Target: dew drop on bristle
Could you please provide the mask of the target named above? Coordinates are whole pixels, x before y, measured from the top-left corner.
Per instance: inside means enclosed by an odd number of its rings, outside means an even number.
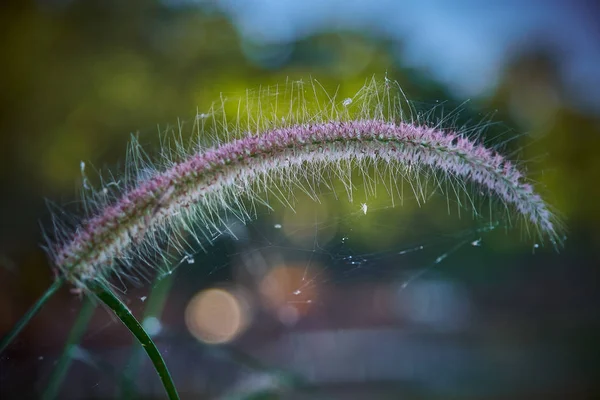
[[[361,209],[364,214],[366,215],[368,210],[368,205],[366,203],[362,203],[361,205]]]
[[[480,238],[476,240],[470,243],[472,244],[470,245],[478,247],[481,246],[482,239]]]

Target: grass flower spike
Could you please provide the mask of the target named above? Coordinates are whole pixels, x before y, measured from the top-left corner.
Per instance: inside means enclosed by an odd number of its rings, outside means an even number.
[[[454,183],[455,191],[465,191],[465,183],[476,185],[480,191],[511,209],[537,231],[537,235],[556,241],[557,233],[553,216],[545,203],[514,164],[495,150],[487,147],[472,135],[399,118],[400,97],[393,94],[390,82],[382,84],[374,82],[365,86],[354,99],[347,99],[339,103],[333,98],[328,105],[333,111],[311,115],[307,105],[295,98],[290,107],[300,107],[304,112],[291,111],[286,117],[266,121],[264,113],[254,117],[243,130],[239,120],[234,124],[223,123],[218,126],[229,134],[229,140],[218,140],[210,147],[194,146],[195,151],[182,150],[182,143],[176,144],[177,153],[167,156],[164,168],[137,168],[133,182],[111,202],[106,202],[70,236],[50,246],[52,262],[72,284],[84,290],[90,280],[103,280],[121,266],[134,268],[131,260],[148,259],[160,246],[160,236],[181,235],[181,252],[186,251],[182,230],[200,242],[211,237],[205,232],[198,232],[194,225],[218,227],[221,211],[229,211],[247,221],[253,214],[239,198],[242,194],[253,202],[267,203],[266,194],[277,194],[271,187],[276,181],[289,188],[300,187],[313,195],[316,189],[305,182],[325,182],[335,177],[348,180],[345,184],[351,192],[348,170],[368,171],[369,167],[384,164],[395,180],[406,179],[424,171]],[[286,203],[286,195],[280,191],[279,199]],[[357,111],[348,110],[351,104],[358,104]],[[199,136],[207,134],[199,130]]]

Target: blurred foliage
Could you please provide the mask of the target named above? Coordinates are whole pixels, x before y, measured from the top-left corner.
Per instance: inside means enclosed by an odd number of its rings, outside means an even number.
[[[241,37],[228,19],[211,8],[167,7],[165,2],[149,0],[92,0],[52,1],[14,0],[3,3],[0,21],[0,211],[0,332],[7,330],[52,278],[45,256],[39,247],[41,237],[38,221],[46,222],[48,213],[43,198],[49,198],[61,205],[74,203],[81,178],[80,161],[98,170],[123,164],[129,134],[138,132],[150,150],[158,143],[157,127],[193,118],[197,110],[205,110],[224,93],[244,94],[244,90],[312,77],[334,92],[339,85],[339,98],[355,93],[372,74],[397,80],[420,111],[451,112],[465,99],[457,98],[426,71],[406,68],[398,54],[402,44],[385,40],[366,32],[334,30],[289,44],[259,44]],[[457,123],[476,124],[490,119],[489,133],[501,136],[518,159],[523,161],[545,197],[565,219],[571,237],[583,238],[592,247],[600,244],[600,206],[600,188],[596,183],[600,174],[600,114],[582,113],[566,100],[557,55],[551,48],[531,47],[510,59],[494,93],[488,93],[461,107]],[[380,231],[376,218],[355,231],[359,240],[384,245],[413,234],[413,224],[424,231],[449,218],[441,214],[426,215],[415,207],[395,208],[393,216],[408,221],[395,232]],[[330,218],[356,210],[357,204],[329,203]],[[386,206],[378,199],[370,202],[370,207]],[[300,201],[301,206],[312,211],[312,204]],[[380,213],[377,218],[388,219],[392,213]],[[42,345],[56,338],[38,338]]]
[[[146,142],[152,142],[156,124],[176,123],[178,118],[188,119],[218,100],[221,93],[243,93],[246,89],[312,77],[333,91],[339,84],[339,97],[354,93],[372,74],[398,80],[410,99],[428,109],[445,100],[450,111],[464,99],[457,99],[425,71],[404,68],[397,56],[399,45],[362,32],[337,31],[309,37],[288,45],[253,43],[240,36],[227,18],[213,10],[188,7],[171,8],[158,1],[144,0],[126,1],[50,1],[17,0],[4,4],[0,19],[0,177],[2,181],[0,243],[0,294],[0,331],[22,312],[4,305],[14,298],[27,304],[51,279],[45,258],[38,246],[41,239],[37,221],[48,215],[42,198],[51,198],[61,205],[73,201],[80,179],[79,162],[83,160],[99,169],[122,164],[129,134],[141,131]],[[491,121],[503,121],[502,125],[489,127],[510,137],[525,132],[510,148],[523,149],[517,154],[526,164],[548,199],[564,217],[571,232],[579,232],[593,243],[600,243],[599,187],[596,183],[600,174],[600,116],[585,114],[570,106],[565,100],[555,55],[550,50],[533,48],[512,58],[495,92],[474,100],[460,113],[460,119],[477,124],[491,110],[499,110]],[[377,223],[362,232],[373,240],[393,240],[395,235],[377,236]],[[394,212],[409,215],[412,209]],[[12,265],[18,265],[21,272],[17,274]]]

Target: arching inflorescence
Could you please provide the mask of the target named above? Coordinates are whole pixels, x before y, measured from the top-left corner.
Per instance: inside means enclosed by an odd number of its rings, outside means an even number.
[[[119,265],[127,265],[132,258],[156,255],[161,235],[181,235],[181,230],[199,238],[193,224],[217,226],[221,212],[230,212],[244,220],[251,218],[251,213],[240,199],[242,195],[252,202],[267,203],[265,193],[275,194],[269,187],[278,182],[288,188],[300,187],[304,190],[314,190],[303,182],[327,181],[333,177],[343,179],[349,175],[339,171],[354,169],[366,174],[369,167],[383,164],[395,179],[408,179],[424,171],[431,171],[436,177],[476,185],[481,192],[503,204],[533,228],[539,238],[548,238],[556,244],[559,234],[555,218],[546,204],[516,166],[493,148],[488,147],[475,135],[404,118],[399,110],[401,97],[390,93],[392,85],[387,81],[380,85],[374,82],[366,85],[354,98],[339,102],[330,98],[325,111],[311,112],[304,102],[296,102],[285,117],[279,118],[276,111],[267,123],[263,114],[254,118],[261,123],[240,128],[240,122],[220,125],[230,139],[215,140],[215,144],[206,148],[195,147],[193,151],[179,151],[176,161],[171,159],[161,168],[146,169],[112,200],[98,208],[71,234],[48,246],[53,263],[71,283],[82,289],[92,279],[105,279]],[[279,200],[285,203],[285,193],[279,191]],[[348,108],[349,103],[356,105],[354,112]],[[301,107],[303,112],[297,112],[293,107]]]

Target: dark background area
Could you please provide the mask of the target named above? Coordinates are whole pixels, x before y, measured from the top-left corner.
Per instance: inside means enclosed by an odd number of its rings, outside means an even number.
[[[195,254],[195,265],[183,264],[169,280],[130,286],[124,297],[139,318],[150,305],[144,299],[156,299],[156,338],[183,398],[225,398],[235,392],[245,398],[258,393],[294,398],[486,398],[595,398],[600,392],[599,300],[600,190],[600,8],[594,1],[328,1],[97,1],[5,1],[0,10],[0,330],[7,331],[52,281],[52,272],[42,248],[41,224],[47,226],[50,220],[45,198],[76,210],[81,178],[80,163],[119,170],[130,133],[138,132],[150,150],[157,147],[156,124],[173,124],[209,107],[223,92],[243,94],[246,89],[313,77],[332,92],[339,88],[341,99],[358,88],[373,75],[397,80],[411,101],[425,111],[443,102],[448,110],[461,106],[460,119],[476,123],[492,115],[490,132],[516,136],[512,143],[544,197],[559,212],[567,227],[565,247],[557,253],[550,246],[536,249],[518,233],[493,232],[485,237],[483,247],[467,246],[453,252],[441,270],[426,267],[462,240],[460,228],[475,229],[451,215],[435,226],[424,223],[436,209],[436,203],[422,209],[374,207],[370,219],[358,220],[351,212],[359,206],[327,200],[317,207],[308,199],[294,218],[284,209],[262,213],[238,241],[224,238],[206,254]],[[38,398],[46,386],[83,301],[64,288],[0,358],[0,394],[2,398]],[[72,361],[58,398],[125,398],[122,377],[131,365],[132,340],[125,329],[98,306]],[[216,287],[229,296],[243,289],[250,311],[236,335],[215,346],[194,338],[184,313],[194,295]],[[149,363],[142,361],[133,380],[141,398],[163,398],[162,388]],[[307,267],[325,270],[299,298],[293,296],[300,273]],[[425,252],[399,257],[398,252],[416,244],[427,244]],[[305,223],[314,220],[336,222],[334,233]],[[402,288],[413,269],[427,272]],[[278,370],[296,374],[304,383],[291,383]],[[260,280],[249,271],[261,267]],[[318,232],[319,246],[315,246],[311,233]]]

